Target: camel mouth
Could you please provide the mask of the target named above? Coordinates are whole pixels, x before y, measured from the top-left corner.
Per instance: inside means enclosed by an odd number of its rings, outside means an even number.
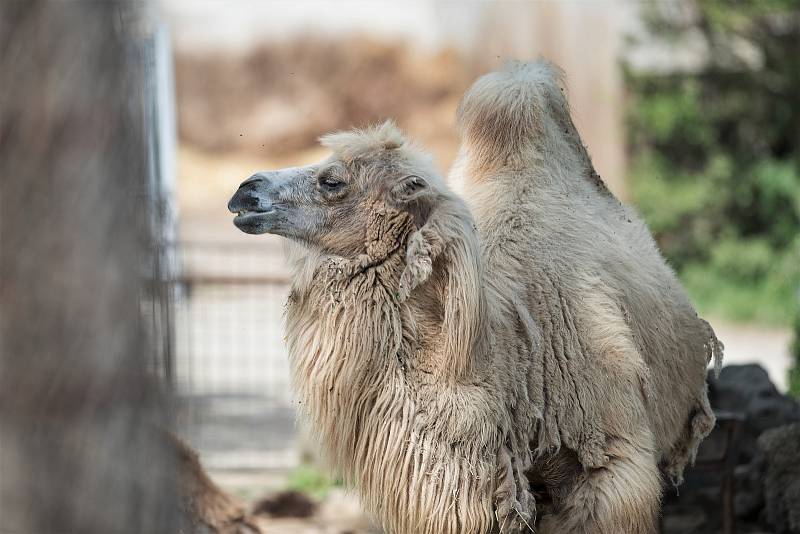
[[[274,211],[274,207],[271,207],[267,209],[243,209],[236,212],[238,217],[246,217],[250,216],[255,215],[270,213]]]
[[[269,232],[267,221],[272,214],[276,211],[274,207],[266,210],[239,210],[233,220],[234,225],[243,232],[253,234],[260,234]]]

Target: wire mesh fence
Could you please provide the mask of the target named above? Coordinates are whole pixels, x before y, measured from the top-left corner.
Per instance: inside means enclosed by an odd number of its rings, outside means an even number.
[[[274,269],[282,260],[274,249],[228,244],[191,242],[178,244],[176,249],[181,267],[180,273],[173,281],[175,301],[174,322],[174,385],[179,401],[179,422],[190,442],[199,449],[210,469],[277,469],[290,467],[296,463],[294,413],[289,386],[289,372],[282,325],[283,311],[289,289],[288,278]]]

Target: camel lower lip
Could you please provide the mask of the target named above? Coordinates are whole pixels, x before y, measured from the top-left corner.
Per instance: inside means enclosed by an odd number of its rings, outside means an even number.
[[[234,219],[234,221],[244,221],[271,214],[275,209],[271,209],[266,211],[242,211],[238,213]]]
[[[256,234],[267,233],[267,229],[270,224],[271,217],[275,210],[271,210],[269,211],[248,211],[234,217],[233,222],[236,227],[242,231],[249,234]]]

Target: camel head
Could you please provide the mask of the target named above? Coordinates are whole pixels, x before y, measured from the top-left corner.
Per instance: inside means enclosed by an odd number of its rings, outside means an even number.
[[[294,286],[305,287],[316,277],[307,278],[299,273],[312,273],[328,259],[336,258],[339,265],[348,264],[348,284],[355,280],[351,273],[363,273],[380,265],[386,287],[394,286],[391,296],[401,303],[413,296],[428,303],[420,309],[437,309],[436,325],[446,324],[442,363],[454,376],[465,373],[474,354],[480,353],[485,336],[484,320],[485,312],[479,245],[472,216],[463,201],[449,190],[434,167],[431,157],[405,140],[393,123],[387,122],[375,127],[323,136],[320,142],[333,153],[327,159],[312,165],[257,173],[241,184],[227,206],[235,214],[234,224],[243,231],[252,234],[272,233],[287,238],[314,254],[300,255],[302,268],[296,272]],[[426,300],[426,296],[440,301],[434,307]],[[352,284],[362,290],[372,285]],[[427,291],[414,291],[424,285]]]
[[[421,226],[443,186],[428,156],[409,145],[391,121],[379,126],[363,130],[331,134],[321,138],[322,144],[332,150],[332,155],[321,162],[306,166],[258,172],[241,184],[228,205],[230,211],[237,214],[233,223],[242,231],[251,234],[269,233],[279,235],[329,254],[352,257],[365,252],[365,238],[377,206],[408,214],[408,220]]]

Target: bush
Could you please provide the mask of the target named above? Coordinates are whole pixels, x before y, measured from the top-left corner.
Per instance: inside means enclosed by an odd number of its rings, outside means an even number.
[[[631,162],[630,183],[633,197],[653,231],[662,250],[676,270],[702,312],[737,320],[789,325],[798,314],[797,288],[800,283],[800,76],[800,12],[797,1],[750,1],[726,2],[701,0],[693,4],[649,4],[645,16],[651,39],[664,43],[685,43],[684,37],[700,38],[708,53],[698,67],[657,72],[626,68],[626,78],[630,94],[629,123]]]
[[[792,345],[791,353],[794,359],[794,367],[789,372],[789,392],[800,399],[800,314],[795,315],[794,334],[794,339]]]
[[[332,479],[316,466],[309,464],[301,464],[290,473],[287,483],[287,489],[300,492],[310,496],[318,500],[323,500],[332,489],[342,485],[341,481]]]

